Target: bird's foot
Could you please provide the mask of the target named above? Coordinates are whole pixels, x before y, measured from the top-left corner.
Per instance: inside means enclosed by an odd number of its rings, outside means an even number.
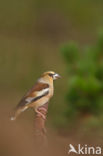
[[[46,113],[47,113],[47,109],[43,107],[41,107],[39,108],[37,109],[43,111]]]
[[[42,117],[45,121],[46,117],[42,112],[41,114],[40,110],[44,110],[43,111],[45,110],[40,108],[37,110],[38,109],[35,110],[37,114],[38,117]]]

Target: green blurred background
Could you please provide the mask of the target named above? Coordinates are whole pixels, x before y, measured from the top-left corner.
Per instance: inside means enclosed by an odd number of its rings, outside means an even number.
[[[62,137],[68,136],[74,142],[80,141],[85,143],[85,141],[89,142],[92,141],[98,144],[103,144],[103,127],[102,104],[103,100],[102,95],[102,79],[99,80],[93,72],[100,69],[100,75],[102,75],[103,66],[94,61],[92,56],[95,52],[93,48],[97,50],[97,52],[101,51],[100,57],[102,58],[103,54],[99,40],[102,33],[103,21],[103,0],[77,0],[79,1],[71,0],[60,1],[62,0],[49,1],[45,0],[44,1],[38,0],[23,0],[19,1],[11,0],[5,0],[0,2],[0,75],[0,89],[1,109],[0,113],[1,119],[0,118],[1,126],[1,140],[5,140],[0,142],[1,148],[1,155],[8,155],[12,156],[17,150],[17,144],[13,150],[9,143],[11,139],[15,144],[19,142],[18,137],[25,137],[30,135],[30,138],[25,138],[31,142],[32,136],[29,134],[32,134],[34,113],[31,109],[22,114],[18,120],[14,124],[9,121],[9,117],[12,111],[22,96],[35,82],[42,72],[52,70],[59,73],[62,77],[62,79],[55,82],[55,93],[49,105],[49,111],[48,115],[47,126],[54,131],[53,135],[59,136],[62,142],[61,136]],[[76,59],[70,63],[71,55],[74,51],[78,53]],[[79,67],[75,71],[74,64],[79,62]],[[90,85],[90,95],[96,98],[88,98],[89,88]],[[73,95],[77,92],[76,87],[79,88],[79,95]],[[66,146],[70,142],[68,141],[62,145]],[[84,75],[90,73],[89,77],[84,77]],[[24,134],[24,127],[28,130]],[[21,155],[28,152],[21,151]],[[95,109],[93,104],[96,99]],[[87,88],[81,88],[84,84]],[[71,53],[70,56],[64,52]],[[97,89],[95,93],[93,87]],[[31,149],[31,155],[34,153]],[[90,45],[94,45],[91,49]],[[100,106],[98,109],[98,102]],[[96,43],[97,47],[94,47]],[[15,134],[17,135],[15,140]],[[64,153],[64,149],[61,148]],[[85,94],[85,89],[87,89]]]

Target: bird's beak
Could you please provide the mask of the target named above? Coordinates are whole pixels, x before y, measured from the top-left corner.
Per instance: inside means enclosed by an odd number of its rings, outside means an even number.
[[[54,80],[59,79],[62,77],[58,74],[56,72],[53,77]]]

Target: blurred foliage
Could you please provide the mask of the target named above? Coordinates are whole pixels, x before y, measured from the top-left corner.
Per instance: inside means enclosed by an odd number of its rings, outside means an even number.
[[[103,31],[100,31],[98,39],[95,45],[90,46],[83,48],[85,49],[80,49],[76,43],[72,42],[69,43],[63,46],[62,45],[61,51],[64,58],[67,66],[68,82],[67,100],[68,104],[67,114],[69,117],[72,116],[76,115],[81,116],[87,116],[96,115],[98,116],[102,114],[103,112]]]

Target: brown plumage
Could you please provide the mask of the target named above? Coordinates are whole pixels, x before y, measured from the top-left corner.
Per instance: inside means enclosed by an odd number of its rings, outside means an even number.
[[[20,101],[16,108],[15,114],[14,117],[11,117],[11,120],[15,120],[20,113],[31,107],[36,111],[34,112],[36,112],[44,118],[43,114],[40,113],[42,112],[39,112],[38,108],[48,102],[53,95],[54,89],[53,84],[53,80],[60,78],[59,74],[57,74],[54,72],[49,71],[51,72],[46,72],[42,74],[42,76],[38,79],[36,83],[23,97]]]
[[[25,96],[24,94],[24,96],[20,101],[17,106],[17,108],[24,106],[25,106],[26,101],[24,100],[29,97],[33,97],[36,96],[35,92],[40,91],[44,89],[49,88],[49,85],[47,84],[39,83],[37,82],[26,94]]]

